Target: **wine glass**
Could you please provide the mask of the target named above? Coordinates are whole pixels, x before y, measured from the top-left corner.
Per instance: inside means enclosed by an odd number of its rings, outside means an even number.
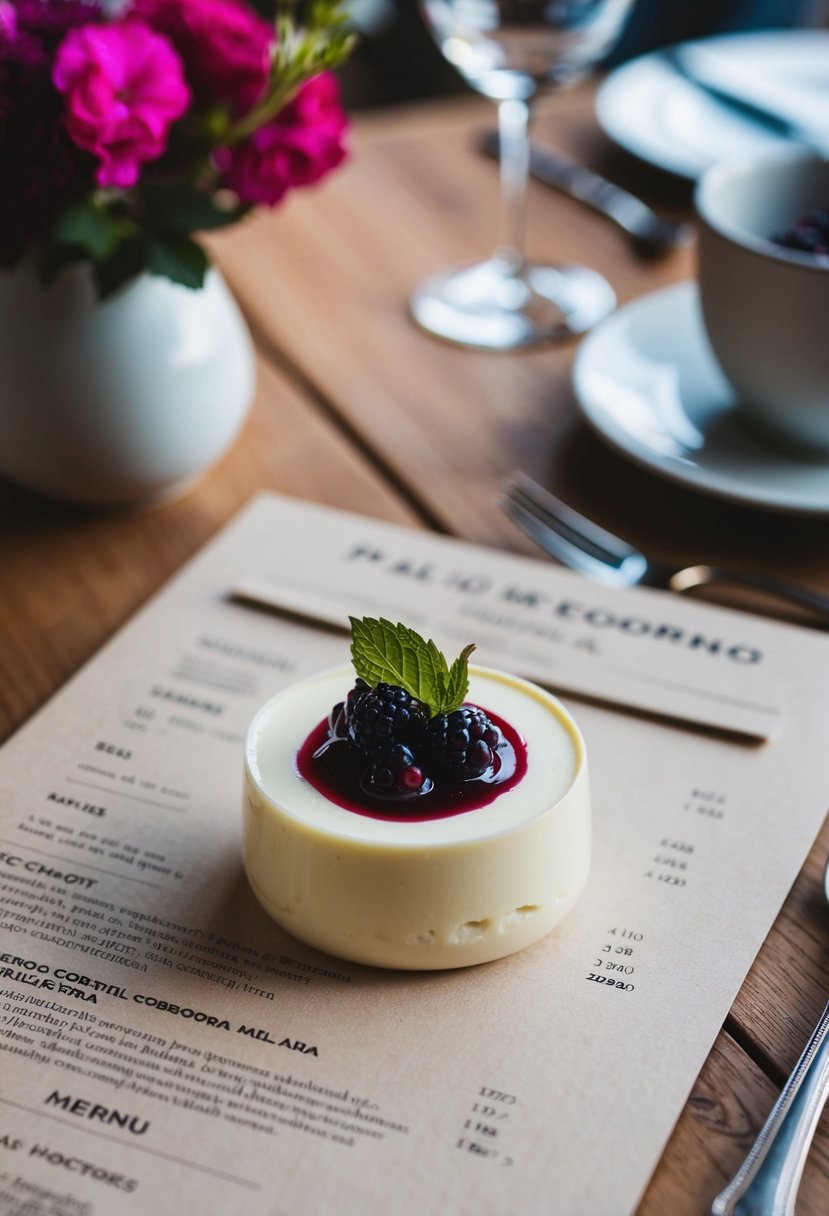
[[[619,33],[632,0],[421,0],[421,12],[442,52],[476,90],[497,102],[501,168],[501,240],[492,257],[475,265],[440,272],[417,287],[411,299],[412,316],[423,329],[452,343],[488,350],[511,350],[585,332],[612,310],[616,302],[612,288],[598,272],[576,265],[543,266],[527,260],[523,251],[528,171],[530,103],[539,92],[560,89],[585,74],[609,49]]]

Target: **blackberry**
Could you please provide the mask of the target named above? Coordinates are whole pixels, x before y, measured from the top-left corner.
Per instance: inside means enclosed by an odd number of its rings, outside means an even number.
[[[365,792],[377,797],[398,798],[426,793],[432,788],[432,783],[419,766],[411,749],[402,743],[396,743],[389,746],[376,747],[371,754],[369,763],[361,776],[361,785]]]
[[[450,713],[436,716],[429,723],[426,736],[426,753],[436,777],[456,784],[482,776],[493,767],[501,737],[500,731],[491,722],[484,711],[470,706],[465,706]]]
[[[829,208],[816,210],[802,217],[788,229],[774,234],[771,239],[776,243],[787,248],[813,254],[825,262],[829,257]]]
[[[354,686],[348,693],[344,705],[344,713],[348,723],[352,710],[361,696],[370,689],[370,685],[361,678],[358,677]]]
[[[371,687],[359,677],[354,686],[348,693],[345,700],[334,705],[329,713],[328,720],[329,739],[345,740],[349,738],[349,725],[351,712],[357,701]]]
[[[400,686],[380,683],[373,688],[368,688],[355,696],[348,709],[348,738],[367,755],[376,748],[396,744],[415,746],[423,735],[427,720],[427,708]]]

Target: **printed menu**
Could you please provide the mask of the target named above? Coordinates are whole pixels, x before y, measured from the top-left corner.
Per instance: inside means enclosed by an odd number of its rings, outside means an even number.
[[[488,1214],[619,1216],[634,1209],[734,997],[824,818],[829,790],[825,727],[829,711],[826,636],[652,591],[606,589],[551,565],[273,496],[255,500],[0,751],[0,1210],[7,1216],[85,1216],[249,1212],[253,1216]],[[445,972],[395,972],[354,965],[305,947],[269,920],[250,891],[240,860],[242,753],[246,727],[262,701],[305,674],[348,661],[348,640],[321,622],[350,614],[402,618],[449,650],[476,641],[475,661],[532,677],[562,695],[587,738],[594,816],[593,862],[587,888],[567,920],[538,944],[492,964]]]

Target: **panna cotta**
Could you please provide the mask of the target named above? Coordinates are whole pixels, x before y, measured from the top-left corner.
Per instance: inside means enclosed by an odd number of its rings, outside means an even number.
[[[461,800],[458,807],[416,799],[386,813],[372,799],[363,807],[325,794],[325,786],[301,776],[301,749],[354,683],[353,669],[346,666],[307,678],[278,694],[260,709],[249,728],[245,751],[244,865],[258,901],[281,926],[303,942],[353,962],[400,969],[444,969],[488,962],[523,948],[547,934],[570,910],[586,882],[590,856],[590,807],[585,746],[575,721],[555,697],[527,681],[488,668],[470,668],[467,701],[513,729],[519,751],[520,779],[489,790],[480,805]]]

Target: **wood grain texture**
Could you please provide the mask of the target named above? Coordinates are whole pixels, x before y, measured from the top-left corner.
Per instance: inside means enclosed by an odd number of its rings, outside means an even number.
[[[750,1061],[727,1035],[721,1033],[693,1089],[684,1113],[663,1155],[639,1208],[639,1216],[707,1216],[713,1200],[739,1168],[762,1124],[761,1112],[771,1108],[777,1096],[775,1087],[756,1065]]]
[[[826,521],[798,519],[715,500],[662,480],[624,460],[592,433],[581,419],[569,382],[575,343],[512,356],[485,354],[442,345],[413,327],[406,310],[415,283],[439,267],[476,260],[490,251],[497,234],[497,168],[473,149],[475,133],[493,122],[489,104],[462,102],[411,110],[359,126],[352,163],[330,184],[221,237],[216,243],[219,258],[246,311],[271,345],[336,409],[358,439],[442,528],[481,542],[536,552],[492,505],[492,496],[503,474],[520,466],[580,509],[661,558],[767,568],[817,586],[829,587]],[[638,261],[620,232],[584,208],[535,183],[530,192],[529,250],[538,259],[582,261],[606,274],[623,302],[694,274],[694,250],[680,250],[657,264]],[[537,138],[550,145],[587,149],[586,158],[637,186],[630,164],[599,155],[589,93],[573,93],[540,117]]]
[[[663,1155],[638,1210],[638,1216],[709,1216],[712,1202],[741,1166],[780,1090],[726,1033],[720,1035],[694,1086],[683,1115]],[[797,1216],[825,1216],[827,1208],[826,1178],[829,1171],[829,1128],[824,1124],[818,1131],[801,1183],[797,1204]]]
[[[826,945],[829,932],[829,911],[824,892],[824,868],[829,857],[829,822],[825,824],[769,936],[760,951],[732,1010],[733,1017],[750,1037],[749,1045],[757,1058],[767,1060],[770,1073],[777,1067],[779,1080],[790,1072],[829,998],[829,952]]]

